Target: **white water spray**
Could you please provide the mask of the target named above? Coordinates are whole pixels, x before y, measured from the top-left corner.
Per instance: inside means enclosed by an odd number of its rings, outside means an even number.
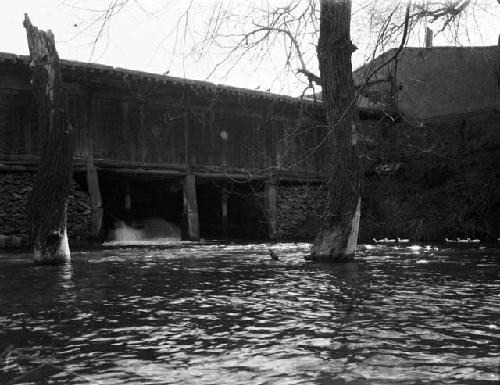
[[[159,244],[172,242],[181,240],[181,232],[179,227],[172,223],[160,218],[149,218],[149,219],[132,222],[131,226],[127,225],[124,221],[119,220],[115,223],[114,227],[110,232],[108,244],[130,245],[143,244]]]

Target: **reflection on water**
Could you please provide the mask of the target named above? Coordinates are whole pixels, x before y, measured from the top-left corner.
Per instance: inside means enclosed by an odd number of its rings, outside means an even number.
[[[31,266],[28,255],[11,254],[0,257],[0,351],[10,344],[16,348],[16,363],[0,364],[0,375],[4,381],[49,359],[50,364],[34,372],[37,380],[63,384],[331,384],[498,383],[499,350],[500,288],[498,249],[460,250],[426,248],[366,247],[359,251],[356,264],[324,265],[305,262],[303,257],[309,249],[309,244],[279,244],[272,247],[280,256],[280,261],[271,261],[266,244],[250,245],[177,244],[166,247],[121,248],[72,253],[73,265],[58,267]]]

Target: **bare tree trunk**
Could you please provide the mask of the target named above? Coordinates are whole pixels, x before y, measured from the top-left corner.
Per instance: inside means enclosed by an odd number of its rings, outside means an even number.
[[[321,0],[320,36],[317,50],[321,77],[323,102],[329,127],[330,163],[331,170],[328,185],[328,199],[323,229],[317,234],[313,243],[310,259],[337,262],[349,260],[353,257],[358,235],[361,200],[361,179],[360,164],[357,152],[357,127],[359,118],[357,109],[352,71],[351,55],[355,48],[350,39],[351,0]]]
[[[51,31],[41,31],[32,25],[26,13],[23,25],[27,31],[27,37],[30,54],[30,65],[32,76],[32,85],[38,112],[38,124],[42,140],[40,164],[35,180],[33,189],[29,198],[27,208],[30,238],[34,253],[34,263],[39,264],[62,264],[70,261],[70,255],[66,227],[66,208],[72,180],[72,156],[71,127],[66,118],[59,59],[55,46],[54,37]]]

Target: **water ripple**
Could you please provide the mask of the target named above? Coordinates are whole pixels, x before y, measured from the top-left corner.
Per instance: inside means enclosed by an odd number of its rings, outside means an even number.
[[[448,383],[453,384],[495,383],[499,381],[500,289],[498,250],[460,250],[428,248],[367,247],[360,250],[356,262],[338,265],[311,264],[302,259],[309,250],[310,244],[278,244],[271,247],[281,256],[280,261],[271,261],[268,252],[269,244],[192,244],[115,248],[74,253],[71,266],[42,268],[30,266],[27,255],[4,255],[0,259],[0,350],[11,344],[15,349],[7,362],[0,362],[0,376],[9,379],[47,359],[50,365],[35,372],[40,381],[65,384],[236,384],[309,384],[313,383],[382,384]]]

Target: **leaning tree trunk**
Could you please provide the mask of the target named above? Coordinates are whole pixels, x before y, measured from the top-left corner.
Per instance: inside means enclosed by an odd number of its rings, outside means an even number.
[[[321,0],[320,36],[317,50],[321,77],[323,103],[329,128],[330,162],[330,177],[328,183],[328,196],[325,221],[322,230],[316,235],[312,248],[310,259],[337,262],[349,260],[353,257],[358,235],[361,201],[361,179],[360,164],[357,152],[357,126],[359,120],[352,75],[351,55],[355,48],[350,39],[351,0]]]
[[[51,31],[41,31],[32,25],[26,13],[23,25],[27,31],[27,37],[30,54],[30,66],[32,78],[32,84],[38,115],[38,125],[41,141],[41,154],[39,168],[35,180],[33,189],[28,200],[27,209],[30,239],[34,252],[34,263],[39,264],[61,264],[70,261],[70,252],[66,228],[66,208],[72,180],[72,157],[71,126],[66,120],[59,59],[55,46],[54,37]]]

